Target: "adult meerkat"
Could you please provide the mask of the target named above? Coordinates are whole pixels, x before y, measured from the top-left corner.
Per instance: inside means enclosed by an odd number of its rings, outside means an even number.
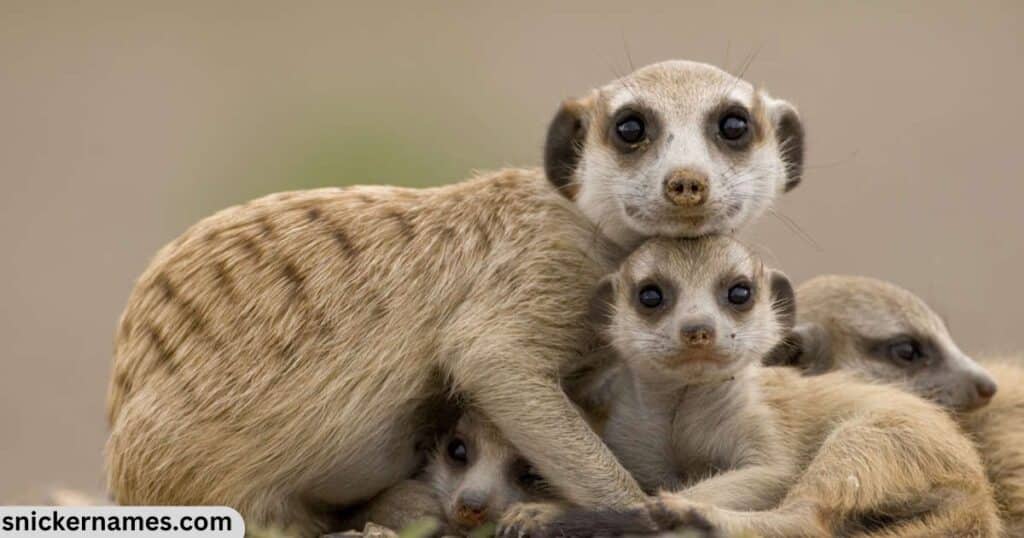
[[[791,369],[761,367],[760,360],[794,323],[793,291],[783,274],[767,270],[755,255],[727,236],[695,240],[651,239],[630,255],[606,287],[609,300],[608,338],[623,360],[624,391],[613,406],[603,435],[613,451],[647,491],[668,490],[636,510],[593,519],[592,513],[569,512],[544,529],[544,535],[588,536],[669,531],[696,512],[728,536],[746,532],[765,537],[830,536],[992,536],[1000,529],[990,491],[976,451],[939,406],[893,388],[857,382],[841,373],[808,378]]]
[[[796,291],[799,323],[783,344],[770,355],[768,363],[797,367],[811,376],[837,370],[850,372],[864,379],[899,386],[957,411],[956,419],[976,443],[994,490],[1007,536],[1024,536],[1024,371],[1024,362],[1018,357],[982,358],[978,363],[961,352],[939,316],[919,297],[893,284],[865,277],[830,275],[813,278],[800,285]],[[996,380],[1002,388],[996,391]]]
[[[764,211],[779,194],[800,182],[803,130],[793,107],[712,66],[681,60],[650,65],[561,106],[548,131],[544,169],[508,169],[449,186],[419,190],[385,187],[326,189],[273,195],[214,214],[159,251],[134,288],[118,329],[109,401],[108,484],[119,502],[127,504],[225,504],[236,508],[251,524],[289,526],[311,535],[327,526],[320,507],[352,506],[409,477],[421,462],[415,447],[437,401],[451,391],[467,397],[572,504],[620,508],[644,498],[640,488],[585,423],[560,389],[559,376],[576,368],[593,335],[586,316],[594,285],[613,268],[621,251],[652,235],[697,236],[739,228]]]
[[[900,384],[912,392],[958,411],[967,411],[986,405],[997,391],[997,381],[978,363],[959,349],[942,319],[919,297],[896,285],[876,279],[856,276],[826,275],[807,280],[797,288],[798,324],[782,345],[765,358],[766,364],[795,366],[810,373],[820,373],[839,369],[849,371],[869,380]]]

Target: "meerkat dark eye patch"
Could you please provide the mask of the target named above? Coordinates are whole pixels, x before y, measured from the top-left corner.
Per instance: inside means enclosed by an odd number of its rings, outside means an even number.
[[[726,102],[712,111],[707,118],[707,131],[709,138],[715,141],[719,147],[729,151],[739,151],[747,149],[753,142],[757,133],[757,125],[749,110],[744,105],[733,102]]]
[[[460,466],[465,466],[468,462],[468,448],[463,440],[459,438],[452,438],[449,442],[446,448],[446,453],[450,461]]]
[[[645,124],[643,118],[636,116],[629,116],[619,122],[616,126],[616,132],[620,139],[629,144],[635,144],[641,141],[645,135]]]
[[[737,141],[748,133],[749,129],[749,125],[746,118],[736,114],[730,113],[723,117],[719,122],[719,133],[725,139],[731,141]]]
[[[932,359],[934,354],[932,343],[911,335],[905,334],[880,340],[870,341],[864,344],[870,355],[902,367],[914,368],[928,364]]]
[[[753,296],[751,287],[746,283],[738,283],[729,288],[727,295],[727,300],[732,304],[738,306],[744,305],[750,301]]]
[[[622,153],[626,154],[635,152],[645,147],[654,139],[657,132],[657,121],[653,113],[638,104],[624,106],[611,116],[609,124],[608,138],[610,145]]]
[[[656,308],[662,305],[663,301],[663,293],[660,287],[654,284],[648,284],[640,289],[638,295],[638,300],[641,305],[648,308]]]
[[[753,306],[755,302],[756,288],[754,283],[748,278],[744,276],[736,276],[723,282],[722,290],[720,298],[721,303],[730,309],[737,312],[745,312],[750,310]]]

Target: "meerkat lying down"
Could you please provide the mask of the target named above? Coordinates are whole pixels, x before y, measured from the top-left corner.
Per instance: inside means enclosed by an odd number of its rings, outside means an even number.
[[[572,406],[558,380],[579,367],[594,338],[587,314],[594,287],[615,265],[624,251],[650,236],[698,236],[742,228],[801,180],[802,127],[793,107],[710,65],[674,60],[648,66],[563,105],[549,127],[543,169],[510,169],[439,188],[352,187],[277,194],[205,218],[159,252],[132,291],[117,333],[108,408],[111,431],[106,448],[109,489],[120,504],[231,505],[252,525],[289,527],[309,536],[325,530],[332,510],[361,503],[411,476],[422,463],[417,444],[433,433],[435,408],[451,392],[467,398],[571,503],[592,507],[624,507],[644,499],[643,492]],[[511,509],[504,527],[528,527],[530,517]]]
[[[766,269],[757,257],[731,238],[716,237],[697,240],[650,240],[631,254],[603,289],[608,297],[608,338],[622,360],[620,395],[611,407],[603,438],[647,492],[664,492],[630,511],[571,511],[553,520],[540,534],[548,536],[600,536],[665,532],[699,514],[728,537],[744,531],[767,537],[828,536],[994,536],[1000,526],[988,483],[975,449],[941,408],[913,395],[886,386],[863,383],[839,372],[808,378],[791,369],[761,367],[760,360],[794,323],[793,291],[783,274]]]
[[[804,283],[797,288],[798,320],[796,328],[766,360],[768,364],[795,366],[811,376],[835,370],[847,371],[867,380],[896,385],[958,411],[957,420],[976,443],[994,490],[1008,536],[1024,536],[1024,359],[1017,357],[984,358],[978,364],[959,350],[940,317],[922,300],[910,292],[892,284],[870,278],[849,276],[821,276]]]

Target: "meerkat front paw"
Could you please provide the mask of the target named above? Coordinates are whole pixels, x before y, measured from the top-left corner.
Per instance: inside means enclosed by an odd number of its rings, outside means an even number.
[[[499,522],[496,534],[496,538],[527,538],[535,536],[539,530],[564,512],[564,508],[558,504],[550,503],[519,503],[510,507],[504,514]]]

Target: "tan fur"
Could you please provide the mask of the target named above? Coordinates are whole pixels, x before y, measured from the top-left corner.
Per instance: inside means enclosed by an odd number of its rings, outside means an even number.
[[[985,406],[996,390],[996,383],[986,371],[959,349],[941,318],[919,297],[893,284],[876,279],[854,276],[828,275],[814,278],[798,286],[797,295],[799,322],[792,338],[806,340],[803,344],[797,342],[790,361],[803,368],[821,370],[842,369],[854,372],[868,380],[900,384],[912,392],[950,408],[963,411]],[[920,356],[908,361],[892,354],[892,345],[911,345],[920,350]]]
[[[1024,357],[982,358],[981,362],[1000,383],[1000,390],[986,407],[960,414],[959,421],[976,443],[994,488],[997,503],[1006,528],[1006,536],[1024,536]]]
[[[842,372],[804,378],[796,370],[761,367],[759,358],[781,337],[783,324],[776,319],[793,291],[763,271],[755,257],[731,239],[717,238],[690,242],[649,241],[630,256],[618,273],[610,333],[624,363],[627,389],[615,404],[604,435],[610,447],[647,490],[668,489],[644,508],[656,522],[660,512],[682,515],[695,509],[727,535],[748,531],[767,537],[858,535],[883,536],[995,536],[1000,525],[978,454],[947,414],[933,404],[890,387],[859,382]],[[721,298],[737,274],[754,283],[756,304],[738,317]],[[638,304],[637,291],[653,283],[674,289],[672,301],[660,313]],[[713,344],[697,346],[676,336],[692,319],[700,319],[718,334]]]
[[[794,364],[806,372],[817,373],[840,370],[877,383],[892,384],[962,411],[956,416],[962,427],[976,443],[993,489],[1008,536],[1024,536],[1024,360],[1019,357],[986,358],[977,363],[961,353],[938,316],[920,298],[892,284],[862,277],[824,276],[811,279],[797,289],[798,316],[797,339],[789,353],[800,354]],[[920,340],[931,342],[931,355],[918,366],[889,366],[885,357],[872,352],[863,342],[882,341],[899,334],[912,334]],[[973,390],[974,383],[991,377],[999,382],[999,390],[990,401],[985,397],[979,404]]]
[[[658,234],[704,234],[740,227],[768,207],[799,176],[795,110],[713,67],[686,61],[652,65],[596,91],[557,116],[549,135],[547,169],[559,171],[558,181],[536,170],[506,170],[450,186],[420,190],[380,187],[359,187],[278,194],[223,211],[200,222],[158,253],[133,290],[118,331],[109,401],[108,483],[119,502],[131,504],[225,504],[237,508],[252,524],[296,527],[307,535],[325,529],[327,508],[360,502],[409,477],[421,462],[415,445],[433,425],[433,414],[449,392],[468,398],[573,504],[621,507],[643,498],[641,490],[579,416],[560,387],[559,377],[585,365],[580,358],[594,339],[586,317],[592,289],[630,240]],[[664,119],[660,137],[647,145],[664,158],[625,163],[609,155],[593,125],[607,121],[615,100],[633,91]],[[722,150],[696,129],[727,98],[743,107],[763,99],[790,137],[771,136],[740,152]],[[741,204],[736,208],[711,202],[698,213],[681,214],[661,193],[662,165],[690,162],[716,165],[708,173],[712,196]],[[650,174],[655,190],[642,192],[608,190],[627,173]],[[626,202],[657,216],[626,225],[622,220]],[[579,193],[575,204],[548,183],[577,185]]]

